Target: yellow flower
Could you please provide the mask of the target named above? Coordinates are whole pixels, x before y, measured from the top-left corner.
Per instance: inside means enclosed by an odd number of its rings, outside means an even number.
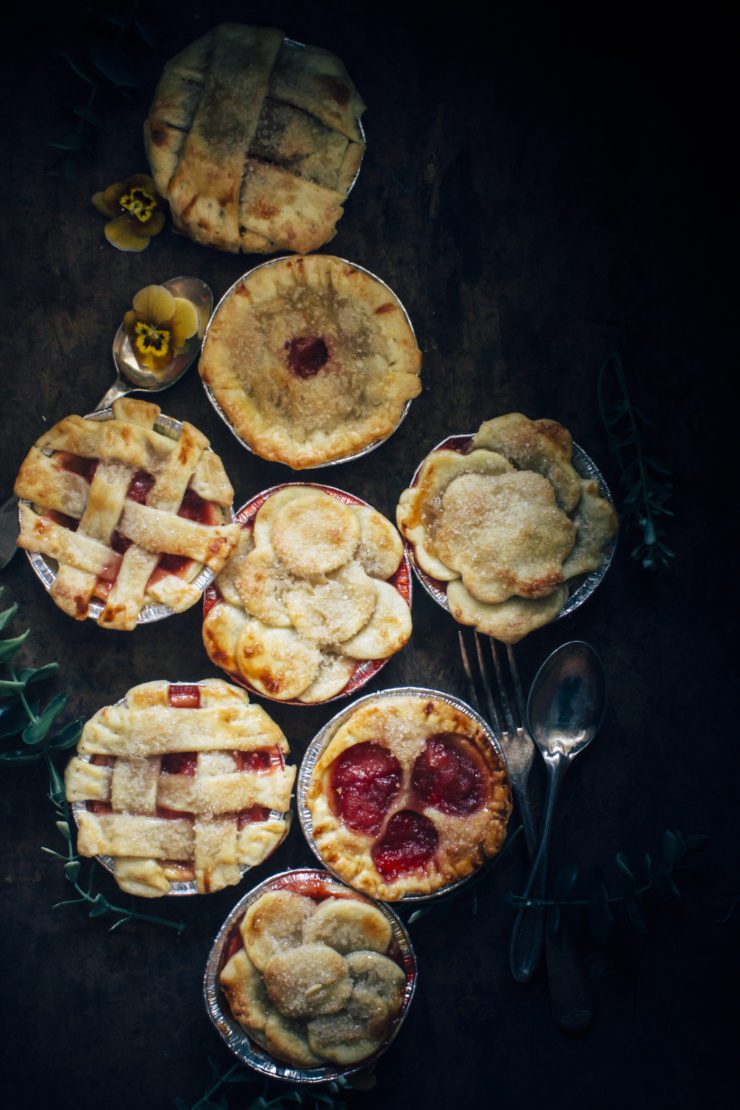
[[[161,231],[165,222],[162,199],[156,190],[153,179],[147,175],[133,175],[124,182],[117,182],[93,196],[92,203],[99,212],[111,218],[104,230],[107,240],[118,249],[124,251],[142,251],[148,245],[150,238]]]
[[[199,329],[199,317],[195,305],[187,299],[173,296],[164,286],[152,285],[140,290],[133,299],[133,308],[125,314],[123,324],[138,363],[147,370],[158,371],[167,366],[183,349],[186,343]]]

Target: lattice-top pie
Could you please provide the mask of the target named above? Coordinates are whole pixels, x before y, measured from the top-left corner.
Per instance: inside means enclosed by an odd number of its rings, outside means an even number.
[[[389,436],[399,424],[408,401],[420,393],[421,355],[401,302],[382,281],[336,256],[313,255],[302,258],[286,258],[264,264],[245,276],[223,300],[209,326],[199,365],[200,374],[238,436],[258,455],[299,469],[344,459]]]
[[[324,862],[342,879],[367,894],[388,901],[411,895],[425,895],[466,877],[501,849],[511,808],[510,786],[503,762],[481,725],[465,710],[425,690],[422,695],[396,692],[360,705],[337,728],[316,763],[304,800],[310,811],[313,843]]]
[[[261,863],[282,841],[290,825],[290,798],[296,770],[284,763],[289,750],[285,735],[260,706],[249,704],[246,692],[214,678],[193,685],[154,681],[132,688],[122,703],[101,709],[85,725],[76,752],[65,772],[66,795],[74,806],[78,827],[77,849],[80,855],[109,857],[117,883],[124,891],[147,898],[175,892],[209,893],[238,882],[244,869]]]
[[[331,1063],[349,1067],[374,1055],[387,1039],[403,1008],[407,980],[387,912],[334,886],[331,893],[323,893],[319,884],[296,884],[296,890],[284,886],[267,891],[249,906],[230,942],[227,961],[220,974],[220,983],[232,1013],[252,1039],[277,1058],[301,1068],[316,1068]]]
[[[265,253],[286,249],[302,252],[314,250],[333,237],[342,206],[358,172],[364,151],[364,138],[358,121],[365,107],[340,60],[328,51],[286,40],[281,31],[232,23],[220,25],[167,62],[143,130],[148,158],[159,192],[168,199],[175,226],[194,240],[226,250]]]
[[[618,526],[614,507],[601,494],[597,480],[580,478],[572,466],[573,443],[569,431],[553,420],[532,420],[515,412],[485,422],[462,449],[436,449],[424,461],[413,486],[402,493],[396,514],[399,528],[412,545],[418,567],[445,589],[450,610],[457,620],[509,644],[557,617],[568,596],[568,581],[598,568]]]
[[[211,659],[257,692],[275,699],[314,703],[330,699],[345,689],[364,665],[366,679],[378,668],[372,664],[399,651],[410,638],[412,626],[409,604],[401,590],[408,582],[402,542],[393,525],[374,509],[338,491],[329,492],[316,486],[295,484],[280,487],[254,499],[260,507],[254,513],[247,505],[238,515],[244,526],[239,550],[209,592],[203,630],[204,644]]]
[[[162,606],[155,616],[185,610],[199,599],[204,585],[196,581],[205,566],[217,574],[238,544],[239,526],[230,522],[233,491],[219,457],[210,450],[207,438],[188,422],[173,432],[173,422],[162,423],[158,405],[122,397],[113,404],[111,418],[91,419],[70,415],[41,436],[24,461],[15,484],[15,493],[30,504],[21,503],[19,546],[50,559],[51,596],[63,611],[80,620],[94,614],[102,627],[131,630],[147,606]]]

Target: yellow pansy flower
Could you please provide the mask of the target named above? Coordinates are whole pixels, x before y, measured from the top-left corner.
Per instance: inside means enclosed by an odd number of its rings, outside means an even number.
[[[181,352],[188,340],[199,331],[199,317],[195,305],[187,299],[174,296],[162,285],[150,285],[140,290],[133,299],[133,307],[125,314],[123,324],[138,363],[144,368],[155,372],[164,368]]]
[[[105,190],[94,195],[91,201],[97,210],[110,218],[104,229],[106,239],[116,248],[123,251],[143,251],[151,238],[162,230],[165,222],[164,203],[157,191],[152,178],[148,175],[140,174],[111,185]]]

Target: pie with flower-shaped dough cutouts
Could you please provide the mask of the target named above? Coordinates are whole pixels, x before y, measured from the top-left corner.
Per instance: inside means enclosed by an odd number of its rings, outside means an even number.
[[[263,264],[238,283],[220,304],[209,326],[198,371],[234,430],[249,448],[266,459],[282,462],[295,469],[314,467],[351,456],[392,434],[400,421],[407,403],[420,392],[421,354],[401,303],[383,282],[350,263],[332,256],[311,255]]]
[[[568,597],[568,582],[599,567],[618,526],[614,508],[602,494],[596,479],[579,477],[572,464],[573,443],[569,432],[554,420],[532,420],[516,412],[484,422],[465,450],[436,449],[423,461],[414,484],[402,493],[397,509],[398,527],[412,546],[417,566],[446,592],[449,609],[457,620],[506,643],[513,643],[557,616]]]
[[[246,692],[215,678],[191,685],[156,681],[131,688],[122,703],[101,709],[85,724],[77,749],[65,772],[66,799],[73,804],[78,827],[77,848],[79,855],[106,857],[121,889],[146,898],[169,894],[177,884],[191,884],[184,892],[209,893],[239,882],[244,869],[260,864],[282,841],[290,826],[290,800],[296,769],[285,764],[289,749],[285,735],[260,706],[250,704]]]
[[[203,629],[204,644],[211,659],[258,693],[279,700],[315,703],[340,695],[362,664],[387,658],[405,646],[412,629],[409,603],[391,580],[404,571],[402,540],[391,523],[371,507],[343,500],[337,495],[311,485],[290,485],[269,493],[245,528],[238,551],[209,594]]]
[[[179,436],[161,423],[158,405],[124,397],[113,403],[110,420],[69,416],[43,434],[25,458],[15,483],[15,493],[21,498],[19,547],[43,556],[54,569],[50,593],[59,608],[80,620],[98,611],[97,624],[107,628],[131,630],[148,606],[165,606],[159,615],[186,610],[200,598],[203,588],[194,581],[206,566],[215,574],[223,567],[239,542],[239,526],[230,520],[233,491],[218,455],[210,450],[207,438],[190,423],[180,425]]]
[[[510,787],[504,764],[485,732],[471,716],[430,692],[429,697],[392,694],[361,706],[340,725],[316,763],[306,795],[316,850],[329,868],[355,888],[382,900],[396,900],[411,895],[426,895],[466,877],[501,850],[511,807]]]

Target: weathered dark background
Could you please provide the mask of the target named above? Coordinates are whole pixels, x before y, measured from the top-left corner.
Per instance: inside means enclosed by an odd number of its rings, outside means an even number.
[[[488,4],[486,17],[459,4],[414,13],[400,4],[205,2],[142,5],[141,14],[161,35],[149,64],[152,86],[162,60],[225,18],[268,24],[339,53],[368,104],[366,162],[330,249],[386,278],[406,303],[424,351],[424,390],[398,434],[369,458],[317,475],[364,497],[389,515],[418,460],[443,436],[509,410],[559,419],[618,486],[596,407],[596,371],[608,350],[620,350],[636,402],[651,416],[650,451],[673,469],[675,514],[669,538],[678,555],[669,571],[651,577],[633,565],[626,537],[602,589],[573,618],[532,635],[516,652],[527,680],[551,648],[573,637],[588,639],[602,654],[612,696],[607,724],[567,780],[555,821],[555,857],[601,867],[616,887],[615,853],[657,853],[664,828],[711,834],[711,843],[679,909],[649,908],[649,935],[583,948],[596,1010],[595,1027],[581,1039],[569,1039],[552,1025],[544,975],[521,987],[510,979],[506,956],[511,917],[502,896],[523,886],[525,855],[519,843],[477,894],[436,910],[412,927],[422,974],[409,1021],[381,1064],[373,1093],[350,1095],[350,1106],[652,1107],[731,1106],[739,911],[722,925],[738,892],[735,733],[729,728],[731,617],[737,563],[729,540],[736,469],[728,370],[738,347],[733,214],[738,189],[727,156],[738,140],[731,96],[732,37],[720,5],[704,4],[683,17],[677,5]],[[10,1109],[172,1107],[177,1094],[194,1103],[208,1084],[207,1055],[229,1061],[202,1008],[201,977],[211,939],[242,889],[157,906],[189,924],[183,937],[136,923],[112,934],[78,908],[51,909],[68,891],[59,864],[39,851],[57,840],[42,767],[1,768],[3,973],[0,1071]],[[8,494],[22,456],[44,428],[70,412],[88,412],[112,380],[110,341],[132,294],[144,284],[184,273],[199,274],[219,295],[255,261],[200,248],[166,230],[142,256],[120,254],[107,245],[89,195],[145,166],[140,134],[151,86],[127,101],[106,93],[97,102],[109,125],[77,186],[43,173],[52,152],[45,144],[70,128],[68,112],[86,91],[57,51],[82,59],[94,24],[89,8],[75,2],[3,16],[2,365],[0,498]],[[148,678],[196,679],[215,674],[201,647],[199,610],[123,635],[72,622],[54,607],[20,555],[0,579],[22,610],[15,628],[33,628],[23,657],[33,664],[59,658],[72,714],[86,716]],[[368,689],[412,682],[464,694],[453,623],[418,589],[413,642]],[[241,502],[290,473],[243,452],[210,407],[194,370],[162,399],[165,412],[197,423],[223,456]],[[336,707],[273,709],[297,757]],[[313,860],[298,830],[254,878]],[[231,1107],[247,1105],[252,1088],[232,1088]]]

